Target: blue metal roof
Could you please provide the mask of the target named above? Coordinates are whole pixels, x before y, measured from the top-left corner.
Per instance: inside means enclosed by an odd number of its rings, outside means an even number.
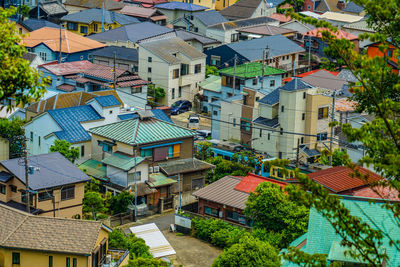
[[[40,19],[29,18],[20,22],[20,24],[30,31],[34,31],[40,29],[44,27],[57,28],[60,26],[52,22],[46,20]]]
[[[93,22],[102,22],[102,16],[104,20],[104,23],[111,24],[115,22],[121,25],[125,25],[133,23],[139,23],[140,21],[133,17],[129,16],[113,11],[105,10],[98,8],[91,8],[93,9],[88,9],[78,12],[66,15],[67,16],[62,17],[62,21],[69,21],[82,23],[89,24]]]
[[[139,117],[138,116],[136,113],[130,113],[126,114],[118,115],[118,118],[121,120],[135,119]]]
[[[259,117],[252,121],[255,123],[256,123],[267,126],[272,128],[276,128],[279,124],[279,120],[278,117],[271,119],[266,118],[262,117]]]
[[[276,7],[281,4],[284,0],[269,0],[265,1],[271,6],[269,7]]]
[[[279,89],[287,91],[291,91],[302,90],[314,87],[310,85],[302,80],[301,78],[295,77],[289,82],[279,88]]]
[[[101,96],[95,97],[95,100],[103,107],[118,106],[122,104],[114,97],[116,96],[110,95],[104,95],[106,96]]]
[[[169,123],[174,124],[174,122],[167,116],[163,110],[159,109],[153,109],[152,112],[153,113],[155,118]]]
[[[364,9],[363,7],[356,4],[352,1],[351,1],[349,2],[348,2],[343,10],[344,12],[357,13],[357,14],[361,13]]]
[[[195,11],[200,11],[208,9],[208,7],[198,5],[189,3],[179,2],[171,1],[173,2],[168,2],[155,5],[155,8],[165,9],[172,10],[176,10]]]
[[[197,12],[192,15],[197,18],[203,23],[207,26],[225,22],[229,21],[228,20],[215,10],[207,10],[209,11]]]
[[[114,56],[114,51],[117,59],[121,59],[131,61],[138,62],[138,53],[137,49],[123,47],[115,46],[108,46],[101,49],[94,51],[91,55],[93,56],[97,56],[109,58],[113,58]]]
[[[264,97],[257,102],[263,103],[269,105],[273,105],[279,103],[280,95],[280,90],[281,89],[277,88],[269,94]]]
[[[88,105],[72,107],[67,108],[51,110],[47,111],[50,115],[57,123],[63,130],[62,131],[54,132],[58,139],[67,141],[73,143],[91,140],[91,137],[88,132],[84,129],[80,123],[81,122],[103,119],[103,117],[98,114],[92,106]]]

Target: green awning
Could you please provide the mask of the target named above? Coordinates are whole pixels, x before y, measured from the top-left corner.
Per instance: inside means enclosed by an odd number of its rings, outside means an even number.
[[[121,169],[125,171],[129,171],[130,170],[141,163],[145,158],[139,157],[130,157],[116,153],[115,153],[102,160],[103,163],[107,165],[113,166],[113,167]]]
[[[148,184],[152,187],[158,187],[167,185],[177,183],[177,180],[170,178],[159,172],[160,173],[155,173],[149,174],[149,180]]]
[[[104,180],[108,180],[104,177],[106,177],[106,166],[103,165],[102,162],[91,159],[88,160],[78,166],[79,170],[80,169],[88,175],[98,179]]]

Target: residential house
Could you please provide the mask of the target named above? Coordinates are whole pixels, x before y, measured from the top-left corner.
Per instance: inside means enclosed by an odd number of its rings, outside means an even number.
[[[110,250],[108,250],[108,234],[113,231],[98,221],[78,220],[42,217],[34,216],[10,207],[0,204],[0,227],[2,230],[0,237],[0,266],[19,266],[23,267],[34,266],[74,266],[78,267],[89,266],[99,266],[104,263],[106,258],[112,255]],[[115,267],[126,265],[128,263],[129,255],[128,251],[116,251],[118,256],[111,258]]]
[[[125,6],[121,11],[120,9],[120,13],[137,19],[142,22],[148,21],[149,22],[153,22],[162,26],[165,26],[166,24],[167,17],[162,13],[156,9],[154,8],[147,8],[139,6],[131,5],[127,6]]]
[[[251,192],[253,192],[259,184],[265,182],[277,185],[283,188],[287,185],[287,183],[276,179],[264,177],[249,173],[246,177],[230,176],[226,176],[193,193],[193,194],[198,200],[198,213],[202,215],[214,217],[234,223],[249,226],[253,225],[251,221],[242,213],[245,208],[245,204]]]
[[[205,113],[210,113],[211,109],[210,107],[210,103],[217,101],[218,101],[222,98],[223,99],[228,98],[228,94],[232,95],[232,89],[227,87],[223,87],[222,84],[222,77],[220,76],[211,75],[203,81],[199,83],[199,94],[201,98],[201,105],[200,110]]]
[[[112,94],[107,96],[99,96],[89,100],[87,105],[76,106],[58,109],[51,109],[35,117],[25,125],[25,135],[29,140],[27,147],[32,155],[39,155],[48,152],[55,140],[65,140],[70,143],[74,147],[78,147],[80,151],[80,157],[78,163],[85,161],[91,156],[91,136],[87,131],[89,128],[118,121],[118,117],[121,104]]]
[[[363,7],[356,4],[352,1],[349,1],[342,10],[343,13],[348,14],[360,16],[365,16],[366,13]]]
[[[147,8],[152,8],[157,4],[169,2],[166,0],[127,0],[124,2],[126,2],[131,5]]]
[[[215,10],[219,11],[224,9],[229,6],[234,4],[237,1],[229,0],[216,0],[215,5]]]
[[[217,40],[224,44],[228,44],[233,42],[237,42],[243,39],[247,39],[247,37],[241,37],[238,31],[242,28],[259,25],[272,25],[277,26],[279,25],[279,21],[266,17],[256,17],[258,18],[243,19],[230,22],[224,22],[213,25],[208,26],[206,32],[206,36]]]
[[[258,101],[259,105],[258,113],[254,114],[252,124],[248,122],[247,127],[242,127],[241,131],[246,131],[254,136],[252,143],[252,147],[257,150],[268,154],[275,157],[293,159],[296,155],[295,150],[299,145],[304,145],[304,149],[311,149],[317,146],[321,146],[323,142],[327,140],[329,136],[329,121],[328,117],[332,101],[329,90],[314,87],[297,77],[288,83],[277,89]],[[297,135],[291,133],[300,133],[305,135]],[[315,153],[310,157],[316,157]],[[249,127],[253,125],[252,129]]]
[[[215,0],[198,0],[198,3],[197,4],[208,8],[210,10],[214,10],[216,5]],[[181,0],[182,2],[191,3],[190,1],[186,0]]]
[[[38,69],[38,67],[44,63],[40,56],[34,53],[28,52],[27,52],[21,57],[24,59],[30,62],[30,64],[29,64],[31,68]]]
[[[362,20],[363,18],[362,16],[358,16],[347,14],[336,12],[326,12],[320,16],[319,19],[324,20],[329,22],[334,26],[341,28],[344,25],[349,23],[353,23]]]
[[[71,218],[77,216],[82,217],[82,203],[84,195],[84,187],[90,178],[62,155],[58,152],[44,154],[28,157],[29,172],[30,208],[31,213],[45,216]],[[26,210],[26,200],[27,202],[25,167],[21,162],[22,158],[15,158],[0,162],[0,203],[22,210]]]
[[[198,83],[204,80],[205,76],[205,62],[206,56],[198,50],[177,37],[172,38],[141,42],[139,45],[139,76],[152,82],[155,86],[164,88],[166,92],[166,96],[158,102],[171,106],[175,101],[182,100],[192,100],[198,91]]]
[[[323,70],[325,69],[317,69],[297,75],[295,76],[303,79],[302,80],[312,86],[324,89],[328,89],[331,93],[336,92],[338,96],[340,91],[347,86],[348,81],[338,76],[338,72]],[[283,81],[287,82],[292,80],[294,78],[288,78]]]
[[[116,68],[123,70],[127,70],[133,73],[138,74],[138,53],[137,49],[130,48],[117,46],[108,46],[91,53],[93,64],[101,64],[106,66],[113,67],[114,65],[114,57],[115,55]]]
[[[137,23],[124,26],[104,32],[92,35],[87,38],[89,38],[106,44],[109,46],[113,45],[116,46],[122,46],[130,48],[137,48],[137,43],[141,40],[156,36],[169,32],[174,31],[171,29],[154,23],[148,22],[144,22],[140,23]]]
[[[362,34],[367,33],[372,34],[370,33],[375,33],[375,30],[368,26],[367,21],[364,19],[357,22],[346,24],[342,26],[342,29],[351,34],[358,36]],[[368,40],[360,40],[359,43],[360,49],[362,49],[368,46],[368,45],[372,43],[372,41]]]
[[[64,29],[60,31],[59,29],[44,27],[34,31],[24,38],[21,43],[24,44],[28,51],[38,54],[44,62],[59,60],[60,53],[61,55],[61,62],[69,62],[89,59],[89,54],[99,48],[105,47],[105,45],[98,42],[68,31]],[[61,54],[60,52],[60,34],[61,35]]]
[[[61,2],[53,0],[54,1],[42,1],[44,2],[39,1],[39,5],[35,5],[29,12],[29,16],[33,18],[42,19],[47,20],[54,23],[59,24],[61,20],[60,19],[64,16],[68,14],[68,10],[63,6]],[[39,17],[37,14],[39,13]],[[39,8],[39,12],[38,11]]]
[[[122,8],[127,4],[121,1],[107,0],[94,0],[90,1],[72,0],[66,0],[62,2],[64,3],[63,4],[68,11],[69,14],[71,14],[84,10],[95,8],[103,8],[103,6],[106,10],[113,11],[118,11],[122,9]]]
[[[280,24],[279,27],[291,30],[295,32],[295,35],[293,39],[294,40],[299,42],[302,43],[304,42],[304,38],[303,34],[311,30],[315,29],[315,27],[313,25],[300,22],[296,20],[291,20],[291,21],[284,23]]]
[[[276,12],[276,7],[271,6],[267,1],[263,0],[241,0],[219,11],[219,13],[227,19],[232,21],[233,20],[245,19],[261,17],[265,16],[269,16]],[[224,1],[220,0],[218,1]]]
[[[318,1],[312,0],[305,0],[304,3],[303,7],[303,11],[307,12],[307,11],[320,14],[324,13],[328,11],[335,12],[340,12],[345,6],[345,1],[339,0],[316,0]]]
[[[66,28],[70,31],[83,36],[89,35],[102,32],[116,28],[125,25],[136,23],[140,21],[138,19],[128,16],[122,14],[118,12],[106,10],[99,8],[93,8],[84,10],[61,17],[62,22],[66,24]]]
[[[259,25],[255,26],[252,26],[239,29],[238,31],[242,37],[249,39],[259,38],[267,36],[277,35],[281,35],[286,37],[290,39],[294,39],[295,31],[276,26],[268,25]]]
[[[388,48],[382,52],[380,48],[382,44],[381,42],[376,42],[371,44],[367,46],[367,52],[368,56],[372,58],[375,57],[383,57],[386,53],[388,66],[392,67],[395,74],[399,73],[398,59],[394,52],[397,48],[389,42],[391,41],[388,41],[388,45],[387,43]]]
[[[236,64],[242,64],[246,62],[261,62],[263,57],[263,52],[268,46],[268,55],[265,61],[266,65],[287,71],[286,76],[293,75],[293,67],[297,73],[301,73],[303,70],[308,68],[306,60],[301,59],[300,54],[305,51],[301,46],[281,35],[270,36],[223,45],[203,52],[207,55],[207,64],[217,66],[215,67],[222,68],[228,66],[233,66],[235,55],[237,59]]]
[[[269,16],[269,17],[273,19],[278,20],[281,24],[286,23],[292,20],[292,18],[291,17],[286,15],[287,14],[275,13],[274,13]]]
[[[181,19],[189,17],[189,20],[194,13],[203,11],[209,8],[207,7],[190,3],[182,2],[172,1],[170,2],[156,4],[154,7],[161,12],[166,16],[167,16],[167,24],[170,24],[175,25],[176,22]]]
[[[9,110],[8,111],[8,107],[3,105],[0,105],[0,119],[6,119],[11,121],[15,119],[19,119],[24,120],[25,118],[25,111],[26,110],[15,107],[13,107]]]
[[[193,14],[193,19],[189,21],[193,24],[192,31],[196,32],[204,36],[206,36],[206,31],[209,26],[225,22],[227,22],[227,19],[220,14],[220,13],[215,10],[206,10],[208,11],[197,12]]]
[[[19,34],[26,34],[44,27],[57,28],[61,27],[59,25],[44,19],[30,18],[16,22],[16,24]]]
[[[308,254],[323,254],[327,255],[327,261],[331,263],[337,263],[343,265],[368,265],[368,262],[352,257],[349,252],[358,253],[354,248],[341,245],[344,238],[349,238],[338,234],[328,219],[314,208],[311,207],[308,225],[308,231],[303,235],[291,243],[290,246],[294,247]],[[384,231],[383,237],[378,246],[379,250],[384,251],[387,257],[384,261],[385,266],[396,266],[400,264],[400,259],[397,248],[392,245],[392,237],[400,234],[398,226],[396,222],[396,217],[391,210],[386,208],[387,201],[373,201],[369,198],[354,197],[348,196],[342,196],[340,201],[349,211],[351,216],[358,218],[361,222],[366,224],[373,229],[379,231]],[[299,265],[286,261],[281,265],[286,267]]]
[[[327,48],[327,44],[322,40],[322,32],[328,29],[324,28],[317,28],[315,29],[307,32],[303,34],[304,36],[304,47],[307,51],[311,50],[311,52],[316,54],[317,56],[322,57],[329,58],[323,51],[326,46]],[[359,50],[359,40],[357,36],[342,30],[338,30],[337,32],[333,33],[332,34],[336,36],[338,39],[346,39],[351,41],[354,45],[354,49],[357,53]],[[311,48],[308,47],[311,46]]]

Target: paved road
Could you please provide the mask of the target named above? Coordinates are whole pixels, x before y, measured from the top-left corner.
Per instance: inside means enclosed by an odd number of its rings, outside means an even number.
[[[195,114],[195,112],[191,111],[187,111],[189,112],[182,113],[178,115],[171,115],[171,120],[176,124],[182,127],[187,127],[188,119],[191,114]],[[202,117],[200,119],[200,129],[205,130],[211,130],[211,121],[212,120]]]
[[[140,225],[151,223],[155,223],[157,226],[161,231],[168,230],[170,225],[174,223],[174,214],[173,212],[169,212],[164,214],[156,215],[141,219],[134,223],[123,225],[122,228],[123,229],[125,233],[130,233],[129,227]]]

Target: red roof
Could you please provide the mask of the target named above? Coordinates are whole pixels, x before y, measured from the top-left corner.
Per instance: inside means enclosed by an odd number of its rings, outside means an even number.
[[[67,84],[63,83],[65,84],[62,84],[56,87],[59,90],[67,92],[71,92],[75,90],[75,86]]]
[[[336,71],[330,71],[323,69],[317,69],[315,70],[311,70],[311,71],[296,75],[296,77],[303,78],[315,73],[321,70],[328,72],[335,76],[336,76],[340,73]],[[294,77],[290,77],[283,80],[285,82],[290,82],[293,78]]]
[[[59,75],[67,75],[76,74],[81,72],[93,66],[93,64],[86,60],[82,61],[67,62],[65,63],[52,62],[38,66],[41,68],[43,68],[52,73],[58,76]]]
[[[335,35],[338,39],[342,39],[355,40],[359,38],[357,36],[342,30],[338,30],[337,32],[334,32],[330,30],[327,28],[316,28],[316,29],[309,31],[304,34],[304,36],[321,37],[323,31],[327,31],[331,32],[331,34]]]
[[[274,13],[269,16],[269,17],[273,19],[275,19],[283,23],[288,22],[291,20],[291,17],[284,14],[276,13]]]
[[[240,191],[248,193],[253,192],[259,184],[263,182],[267,182],[278,185],[279,186],[283,188],[287,185],[287,183],[273,179],[253,174],[249,174],[243,178],[235,187],[234,189]]]
[[[365,197],[369,198],[384,199],[388,200],[399,201],[399,192],[393,188],[389,188],[388,186],[384,187],[376,187],[374,188],[366,187],[359,189],[354,190],[351,195],[354,196]]]
[[[368,182],[355,177],[350,176],[354,172],[353,170],[343,166],[338,166],[308,174],[308,177],[327,188],[335,193],[340,193],[348,190],[357,188],[367,186],[372,182],[377,181],[383,178],[377,174],[362,167],[358,167],[361,174],[369,174]]]

